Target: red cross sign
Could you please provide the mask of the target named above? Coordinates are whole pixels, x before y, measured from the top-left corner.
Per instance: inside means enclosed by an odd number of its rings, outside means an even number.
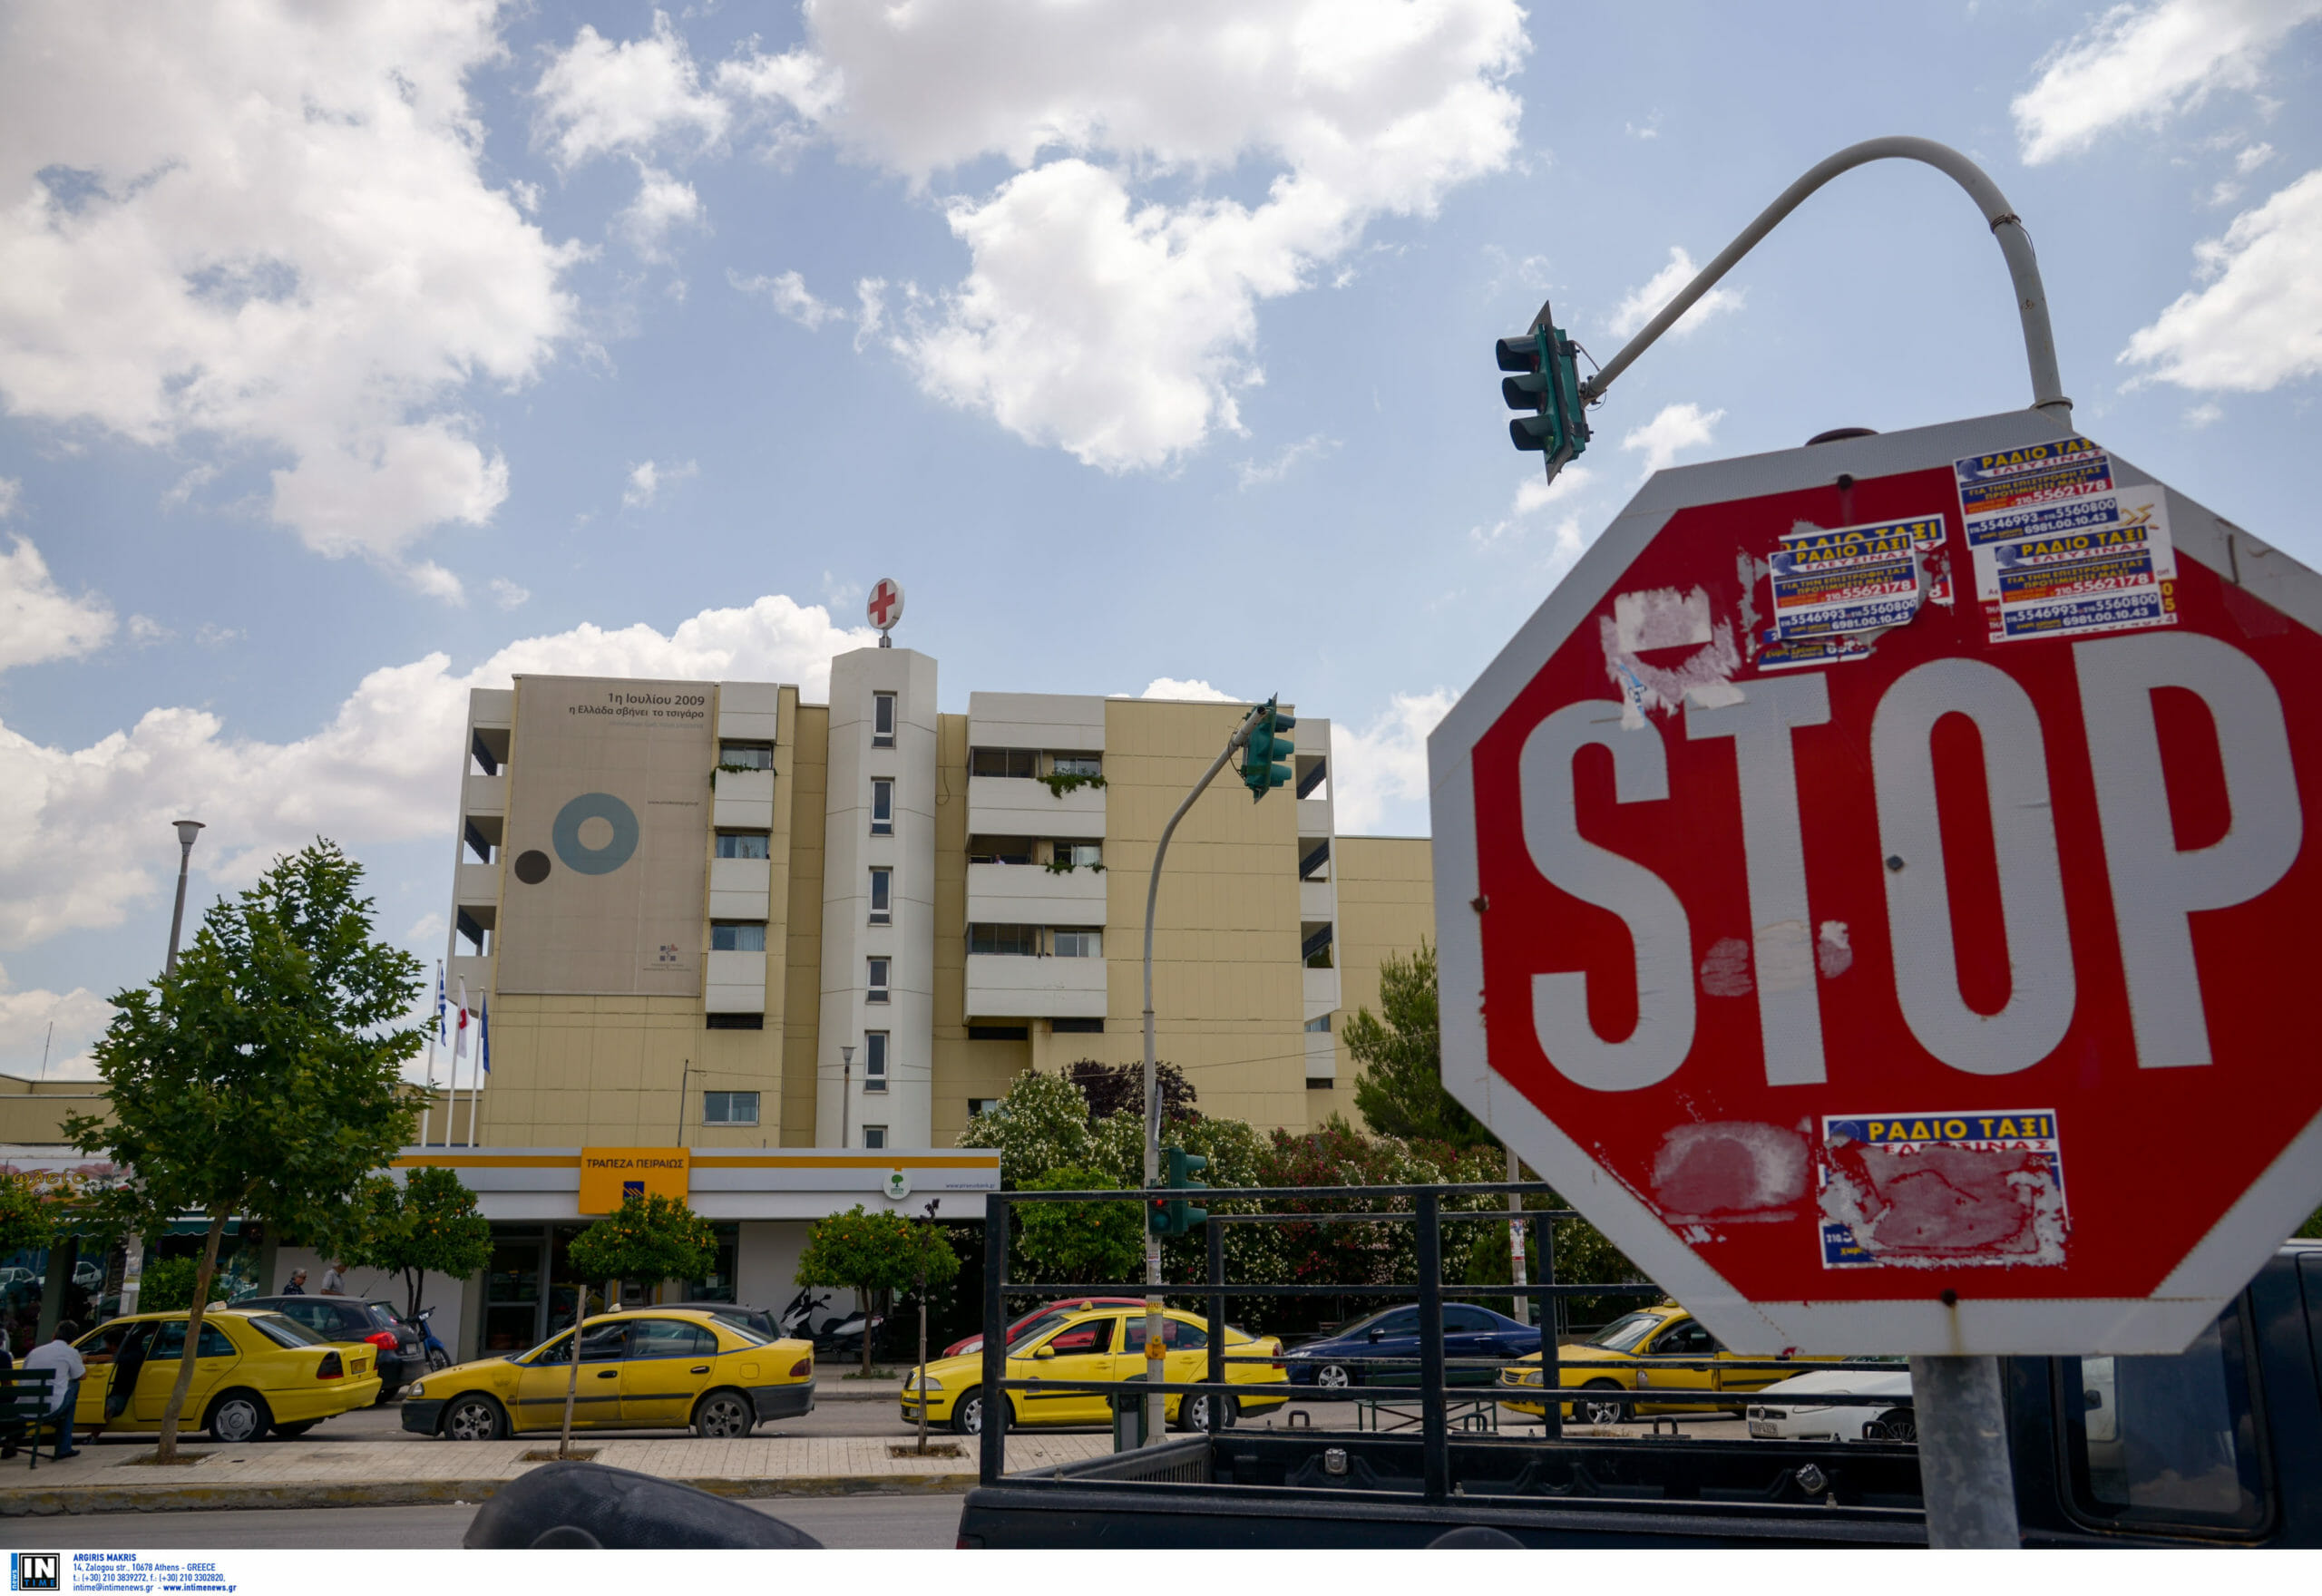
[[[2322,1199],[2322,1055],[2311,1008],[2322,894],[2321,577],[2035,411],[1662,472],[1648,482],[1429,739],[1445,1085],[1729,1346],[1825,1353],[2161,1353],[2183,1348]]]
[[[873,625],[883,632],[893,628],[902,618],[903,608],[903,593],[901,586],[891,579],[883,578],[877,581],[871,590],[866,608],[866,614]]]

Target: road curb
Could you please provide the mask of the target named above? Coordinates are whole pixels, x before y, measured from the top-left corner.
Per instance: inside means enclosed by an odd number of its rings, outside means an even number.
[[[116,1513],[419,1505],[483,1501],[512,1482],[511,1477],[473,1480],[73,1486],[20,1490],[0,1488],[0,1519]],[[732,1498],[961,1493],[976,1485],[977,1474],[968,1473],[745,1478],[724,1476],[681,1479],[678,1482]]]

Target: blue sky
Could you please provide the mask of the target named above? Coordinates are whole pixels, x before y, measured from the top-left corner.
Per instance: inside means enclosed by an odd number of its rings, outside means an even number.
[[[1507,443],[1489,343],[1523,328],[1542,298],[1600,359],[1799,170],[1855,139],[1912,131],[1965,149],[2007,190],[2039,248],[2082,430],[2309,562],[2322,561],[2305,470],[2322,347],[2322,0],[2145,0],[2132,5],[1510,5],[1507,0],[1114,0],[497,6],[487,1],[150,7],[0,5],[0,1070],[76,1065],[114,988],[150,976],[166,937],[175,811],[201,815],[197,902],[319,831],[368,862],[388,934],[440,953],[463,692],[527,668],[823,681],[823,661],[861,640],[863,589],[891,574],[911,595],[902,640],[940,658],[946,709],[971,690],[1280,692],[1335,720],[1342,828],[1424,832],[1422,736],[1654,464],[1787,447],[1829,425],[1904,426],[2021,405],[2028,386],[2000,257],[1966,199],[1934,172],[1891,163],[1850,174],[1810,203],[1612,391],[1586,459],[1548,496]]]

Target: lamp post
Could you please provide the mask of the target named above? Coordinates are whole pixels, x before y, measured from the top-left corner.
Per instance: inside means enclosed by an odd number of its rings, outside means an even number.
[[[842,1124],[841,1148],[844,1149],[850,1145],[851,1080],[851,1061],[855,1047],[851,1045],[842,1045],[841,1049],[843,1063],[842,1091]]]
[[[173,975],[177,965],[188,882],[190,852],[199,833],[205,827],[201,822],[181,818],[174,822],[181,851],[180,873],[178,879],[167,959],[164,972],[165,976]]]

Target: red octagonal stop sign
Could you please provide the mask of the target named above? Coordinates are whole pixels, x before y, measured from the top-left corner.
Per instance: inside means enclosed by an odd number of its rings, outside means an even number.
[[[2322,579],[2032,411],[1662,472],[1650,481],[1430,739],[1446,1085],[1731,1345],[1828,1352],[2161,1352],[2180,1350],[2322,1198],[2322,1067],[2313,1033],[2322,872],[2307,811],[2322,785]]]

